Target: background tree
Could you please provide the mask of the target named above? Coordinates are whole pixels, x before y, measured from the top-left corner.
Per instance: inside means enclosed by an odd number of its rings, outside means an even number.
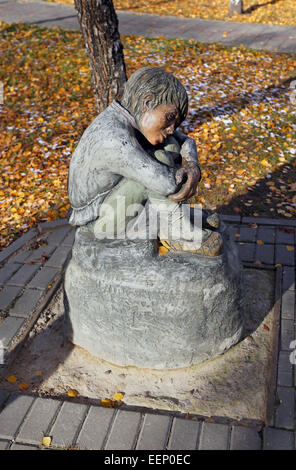
[[[242,14],[243,12],[243,0],[230,0],[229,13],[230,15],[237,14]]]
[[[124,84],[127,79],[124,58],[123,49],[118,28],[118,19],[113,4],[112,0],[75,0],[75,7],[78,12],[78,16],[89,59],[95,96],[99,112],[103,111],[111,102],[114,99],[119,99],[123,91]]]

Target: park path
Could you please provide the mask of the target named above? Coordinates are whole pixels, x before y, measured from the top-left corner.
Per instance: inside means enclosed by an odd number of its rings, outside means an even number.
[[[296,53],[296,27],[269,25],[271,24],[227,22],[214,20],[207,20],[169,16],[136,13],[125,11],[117,11],[120,34],[125,35],[133,34],[149,37],[155,37],[162,36],[168,38],[190,39],[207,43],[219,43],[229,46],[243,45],[260,50]],[[50,27],[57,26],[67,29],[75,30],[79,28],[76,11],[72,5],[52,3],[43,1],[17,0],[0,0],[0,20],[11,23],[22,22]]]

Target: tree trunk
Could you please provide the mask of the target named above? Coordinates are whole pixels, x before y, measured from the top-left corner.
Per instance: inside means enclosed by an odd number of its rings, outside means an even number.
[[[243,12],[243,0],[230,0],[229,14],[231,15],[236,14],[242,14]]]
[[[75,0],[75,7],[78,12],[78,16],[89,59],[95,96],[99,112],[101,112],[115,99],[120,99],[123,91],[123,86],[127,79],[122,45],[118,29],[118,19],[113,4],[112,0]]]

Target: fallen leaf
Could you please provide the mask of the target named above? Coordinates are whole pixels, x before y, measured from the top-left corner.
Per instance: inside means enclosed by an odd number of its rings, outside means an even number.
[[[263,324],[264,329],[268,331],[270,330],[268,326],[265,324]]]
[[[115,402],[109,399],[102,399],[100,400],[101,406],[106,407],[113,407],[115,406]]]
[[[42,370],[39,370],[35,371],[34,375],[37,376],[42,376],[43,375],[43,371]]]
[[[294,251],[294,247],[289,245],[287,245],[286,248],[287,251]]]
[[[29,384],[28,383],[24,381],[25,382],[21,382],[18,386],[20,390],[27,390],[29,388]]]
[[[113,398],[114,400],[119,402],[122,401],[122,400],[124,396],[124,394],[120,392],[116,393],[113,396]]]
[[[17,377],[16,377],[13,375],[12,375],[8,377],[7,380],[7,381],[11,383],[15,383],[17,381]]]
[[[68,396],[74,398],[78,396],[78,392],[77,391],[73,389],[69,389],[67,393]]]
[[[43,437],[41,442],[43,446],[48,447],[50,447],[51,443],[51,437],[49,436],[45,436]]]
[[[261,240],[257,240],[257,244],[259,245],[263,245],[265,243]]]
[[[162,256],[166,254],[166,252],[167,254],[169,250],[165,247],[164,246],[160,246],[159,249],[159,255]]]

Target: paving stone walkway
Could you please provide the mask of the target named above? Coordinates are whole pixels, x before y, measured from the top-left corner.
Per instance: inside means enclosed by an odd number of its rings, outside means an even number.
[[[17,240],[0,253],[0,339],[2,343],[2,360],[0,387],[0,449],[41,449],[42,435],[52,436],[51,448],[65,448],[72,446],[83,449],[128,450],[192,450],[196,449],[215,450],[260,450],[295,450],[295,393],[296,386],[295,367],[291,362],[291,342],[295,340],[295,267],[296,221],[233,216],[223,216],[223,221],[229,225],[232,239],[237,244],[242,262],[251,263],[269,268],[281,269],[281,311],[279,331],[279,344],[276,383],[277,392],[276,405],[272,412],[272,423],[260,429],[254,425],[245,426],[240,423],[224,423],[217,419],[177,416],[170,412],[113,408],[77,403],[68,399],[64,400],[31,396],[28,392],[10,393],[1,386],[1,380],[6,380],[5,369],[19,351],[22,343],[34,323],[57,289],[70,256],[75,230],[64,220],[40,224]]]
[[[261,50],[296,53],[296,27],[284,26],[256,23],[243,23],[185,18],[170,16],[146,14],[138,14],[126,11],[117,11],[120,33],[124,35],[134,34],[149,37],[163,36],[169,38],[191,39],[202,42],[211,43],[217,42],[229,46],[242,45]],[[0,19],[6,22],[22,22],[50,27],[57,25],[63,28],[75,30],[79,29],[76,11],[71,5],[53,3],[35,0],[0,0]]]

